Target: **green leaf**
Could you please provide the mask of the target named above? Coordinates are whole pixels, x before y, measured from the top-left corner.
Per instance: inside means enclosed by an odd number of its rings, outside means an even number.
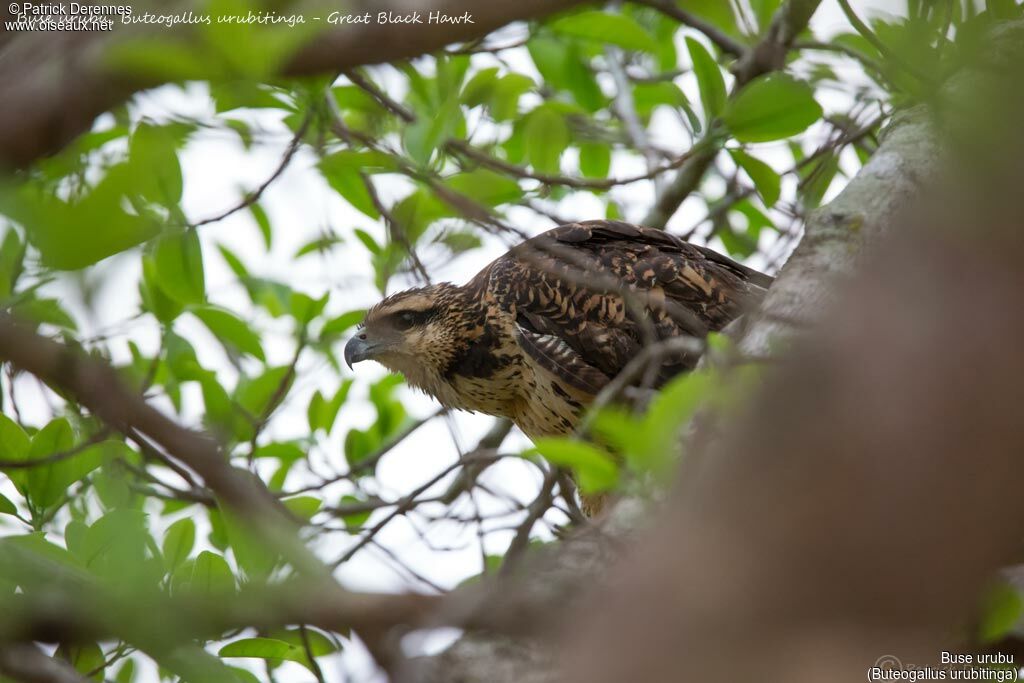
[[[515,73],[507,74],[495,84],[490,103],[491,114],[495,121],[505,121],[515,118],[518,114],[518,108],[520,97],[534,88],[535,84],[531,78],[523,74]]]
[[[527,48],[538,70],[543,77],[547,86],[562,91],[566,91],[572,94],[578,104],[588,111],[594,112],[604,106],[606,99],[577,43],[543,34],[533,36],[527,43]]]
[[[77,455],[64,460],[36,466],[28,470],[27,483],[28,495],[35,505],[45,508],[57,503],[73,480],[69,481],[78,470],[69,462],[82,455]],[[74,436],[70,424],[64,418],[58,418],[49,423],[33,437],[27,460],[41,459],[70,450],[74,443]],[[93,467],[98,466],[98,461]]]
[[[396,223],[402,227],[409,240],[415,244],[431,224],[440,219],[454,215],[452,210],[448,205],[437,198],[433,193],[422,190],[416,190],[396,204],[392,210]],[[383,252],[379,250],[375,254],[379,255]]]
[[[754,12],[759,29],[764,32],[770,24],[773,15],[778,8],[782,4],[782,0],[750,0],[750,5]]]
[[[781,189],[781,179],[779,175],[771,166],[739,149],[730,149],[729,152],[735,161],[750,177],[766,206],[770,208],[778,201]]]
[[[724,79],[718,65],[701,42],[687,36],[686,41],[690,54],[698,84],[706,121],[709,122],[721,115],[726,106],[726,88]]]
[[[22,271],[25,247],[16,231],[8,228],[0,245],[0,301],[6,299],[13,293],[16,282]]]
[[[557,174],[560,170],[560,157],[569,144],[570,136],[568,127],[563,116],[550,107],[542,105],[533,110],[528,116],[525,126],[526,142],[529,159],[534,168],[543,173]]]
[[[193,42],[186,44],[182,41],[166,39],[156,40],[151,36],[145,39],[138,38],[119,41],[104,52],[104,61],[115,70],[149,80],[168,81],[207,80],[215,70],[211,68],[209,56],[205,50],[197,51]]]
[[[226,246],[218,244],[218,249],[228,266],[237,277],[242,278],[248,277],[249,273],[247,269],[239,257]]]
[[[358,531],[365,523],[369,518],[372,512],[368,510],[355,512],[343,515],[346,528],[351,531]],[[339,501],[339,507],[343,508],[352,505],[360,505],[366,503],[368,499],[349,494],[344,494]]]
[[[659,106],[667,106],[673,108],[685,107],[688,103],[684,93],[674,82],[657,82],[655,83],[636,83],[633,88],[633,96],[636,110],[639,116],[645,120],[649,119],[655,108]]]
[[[482,241],[480,236],[470,230],[446,230],[436,238],[436,241],[444,245],[454,254],[459,254],[482,246]]]
[[[591,178],[607,178],[610,170],[611,160],[611,149],[608,143],[591,142],[581,144],[579,148],[580,152],[579,160],[580,170],[583,176]]]
[[[142,278],[139,284],[139,291],[143,310],[150,312],[159,320],[164,323],[171,323],[183,310],[184,306],[167,295],[160,286],[160,278],[153,255],[144,253],[142,257]]]
[[[80,560],[69,551],[46,540],[44,532],[35,532],[28,535],[0,537],[0,578],[20,584],[24,587],[33,587],[53,581],[67,581],[69,577],[73,579],[82,579],[88,576]]]
[[[149,240],[158,232],[158,224],[150,218],[126,212],[123,205],[126,197],[135,194],[138,173],[126,162],[108,168],[105,176],[80,198],[73,202],[66,202],[55,196],[50,188],[34,183],[24,183],[12,191],[0,191],[0,210],[25,228],[28,239],[39,251],[45,265],[62,270],[77,270]]]
[[[86,538],[90,527],[82,521],[78,520],[72,520],[66,525],[64,537],[67,549],[85,562],[88,559]]]
[[[13,306],[11,310],[14,315],[22,320],[29,321],[39,324],[49,324],[72,330],[77,329],[77,325],[58,300],[47,298],[38,298],[34,297],[23,299]]]
[[[0,412],[0,458],[14,461],[25,460],[29,453],[31,441],[21,426]],[[20,493],[25,493],[28,472],[24,469],[13,469],[5,471]]]
[[[621,453],[628,453],[638,445],[637,435],[641,433],[644,426],[642,419],[617,406],[611,406],[603,409],[591,418],[591,428],[594,434],[598,435],[603,443],[607,443]]]
[[[346,433],[344,444],[344,451],[346,460],[350,467],[356,467],[381,446],[381,438],[377,432],[353,428]]]
[[[163,541],[162,552],[167,569],[172,571],[184,562],[188,557],[194,545],[196,529],[194,521],[187,517],[174,522],[168,530]]]
[[[329,252],[335,245],[343,243],[343,239],[339,235],[331,234],[324,234],[301,245],[292,258],[297,259],[312,253],[325,254]]]
[[[285,284],[263,278],[249,277],[244,279],[244,283],[254,304],[261,306],[272,316],[276,318],[286,315],[289,311],[289,307],[292,290]]]
[[[164,647],[151,653],[160,665],[160,681],[173,679],[177,683],[242,683],[251,679],[238,677],[236,668],[227,666],[221,659],[208,652],[198,645],[190,643],[178,645],[172,649]]]
[[[123,447],[123,443],[110,441],[91,446],[74,455],[46,466],[30,469],[29,474],[29,487],[34,496],[34,502],[42,506],[49,506],[59,502],[64,494],[70,486],[82,480],[109,458],[113,449]]]
[[[258,447],[253,456],[255,458],[270,458],[278,460],[285,463],[291,463],[305,457],[307,452],[297,443],[292,441],[290,442],[274,442],[262,445]]]
[[[317,513],[322,506],[322,500],[313,496],[298,496],[282,500],[282,503],[294,514],[298,517],[308,521]]]
[[[719,0],[687,0],[685,7],[687,11],[706,20],[720,30],[734,36],[740,36],[735,16],[732,9],[732,3]]]
[[[254,202],[249,205],[249,210],[259,229],[264,242],[265,248],[269,251],[272,246],[272,239],[273,235],[270,223],[269,218],[266,212],[258,202]]]
[[[712,374],[704,372],[682,374],[670,381],[653,400],[644,419],[644,426],[638,433],[636,445],[627,452],[627,459],[635,471],[651,472],[660,477],[666,476],[673,461],[673,449],[665,446],[676,443],[679,432],[685,421],[691,418],[697,409],[708,396],[714,384]]]
[[[321,339],[328,340],[336,338],[362,321],[366,313],[365,309],[357,309],[345,313],[326,322],[322,328],[320,333]]]
[[[742,142],[762,142],[786,138],[802,132],[822,116],[822,109],[814,98],[812,89],[806,84],[787,75],[775,73],[756,78],[744,87],[727,105],[721,117],[735,138]]]
[[[760,235],[760,231],[765,228],[774,229],[774,225],[767,215],[758,209],[749,201],[743,200],[735,204],[733,210],[741,214],[746,218],[748,226],[748,232],[750,236],[756,239]]]
[[[420,116],[410,125],[406,126],[403,132],[403,144],[411,157],[422,166],[427,165],[433,155],[454,132],[461,118],[461,113],[458,99],[454,97],[443,102],[436,112],[419,112]]]
[[[153,250],[153,256],[159,288],[176,302],[186,305],[198,305],[205,302],[205,283],[202,250],[198,235],[195,230],[188,230],[180,233],[164,235],[156,241]]]
[[[122,441],[109,441],[104,444],[107,455],[99,471],[91,475],[91,483],[105,509],[110,510],[119,508],[140,509],[144,501],[144,496],[130,487],[136,483],[136,475],[125,468],[125,462],[135,465],[141,465],[141,458]]]
[[[370,174],[395,170],[396,164],[393,158],[386,154],[374,151],[362,151],[343,150],[322,158],[318,164],[321,173],[331,187],[343,197],[348,203],[361,212],[376,220],[380,215],[367,186],[369,179],[364,181],[362,174]]]
[[[590,443],[560,438],[542,438],[535,441],[535,452],[539,452],[543,457],[553,464],[571,468],[578,476],[580,489],[587,493],[595,493],[610,490],[618,484],[619,470],[613,460],[603,451]]]
[[[194,562],[183,586],[185,589],[214,597],[235,590],[235,579],[226,560],[221,555],[208,551],[202,551]],[[182,568],[188,567],[187,562]]]
[[[67,660],[80,674],[90,674],[89,679],[99,681],[104,681],[105,658],[99,646],[93,643],[83,645],[67,646],[62,643],[58,648],[54,656],[58,659]]]
[[[270,632],[268,636],[305,649],[307,643],[310,652],[315,656],[322,656],[338,652],[341,648],[330,639],[322,633],[310,627],[306,627],[303,632],[299,629],[277,629]]]
[[[227,667],[233,673],[236,678],[237,683],[262,683],[262,680],[250,671],[240,667]]]
[[[0,494],[0,514],[17,515],[17,508],[11,500],[2,494]]]
[[[373,255],[378,256],[382,254],[382,248],[371,235],[364,230],[356,228],[353,232],[357,238],[367,249]]]
[[[85,535],[82,552],[87,566],[91,572],[119,586],[151,586],[164,574],[158,559],[146,557],[152,542],[146,524],[146,515],[142,510],[116,509],[106,514],[90,526]]]
[[[991,589],[985,597],[982,612],[981,622],[978,627],[978,637],[981,643],[990,644],[1000,640],[1012,632],[1024,614],[1024,601],[1018,591],[1011,585],[1004,583],[999,583]]]
[[[178,138],[170,128],[141,123],[132,134],[129,146],[129,164],[135,175],[137,190],[144,198],[167,207],[176,207],[181,199],[183,184],[181,170],[177,155]]]
[[[375,220],[380,218],[380,213],[374,203],[367,184],[372,181],[363,178],[356,169],[343,167],[326,167],[321,161],[320,170],[331,187],[355,209]]]
[[[293,291],[289,297],[289,309],[292,316],[303,330],[305,329],[312,320],[321,314],[328,301],[329,293],[326,293],[318,299],[314,299],[310,296],[301,292]]]
[[[457,174],[445,179],[445,184],[454,190],[488,206],[493,206],[515,202],[522,198],[523,192],[518,183],[513,179],[487,169],[478,169],[473,171]]]
[[[460,98],[467,107],[474,107],[486,103],[491,97],[498,81],[499,67],[489,67],[479,71],[464,85]]]
[[[132,683],[135,678],[135,667],[133,659],[126,659],[119,669],[114,679],[114,683]]]
[[[799,174],[801,179],[799,187],[799,198],[805,208],[814,208],[818,207],[832,184],[839,170],[839,155],[831,153],[819,157],[810,163],[800,167]]]
[[[235,400],[254,417],[259,418],[271,407],[271,402],[282,389],[286,392],[293,379],[290,366],[280,366],[267,369],[263,374],[255,378],[246,378],[240,381],[235,393]]]
[[[279,553],[255,534],[251,525],[238,517],[233,511],[221,509],[221,514],[227,539],[239,567],[244,571],[247,578],[262,580],[267,578],[275,568],[280,558]]]
[[[269,638],[255,637],[241,639],[225,645],[219,650],[218,656],[225,657],[255,658],[269,660],[274,662],[291,661],[306,665],[309,661],[303,648],[299,646],[280,640]]]
[[[234,351],[248,354],[264,362],[265,357],[259,335],[252,331],[249,325],[227,310],[210,306],[202,306],[191,311],[230,352]]]
[[[199,24],[198,31],[204,40],[202,44],[209,54],[209,62],[239,80],[253,80],[265,82],[271,78],[297,49],[317,30],[316,22],[286,24],[264,23],[243,20],[252,6],[241,0],[208,0],[203,9],[215,18],[211,24]],[[219,16],[241,16],[243,21],[218,21]]]
[[[344,402],[353,383],[351,379],[344,381],[330,402],[325,399],[319,390],[314,393],[307,410],[308,423],[311,431],[320,429],[329,434],[335,421],[339,409]]]
[[[613,44],[631,50],[639,50],[656,53],[658,49],[657,41],[638,23],[628,15],[607,13],[597,10],[577,12],[557,19],[549,24],[550,28],[560,34],[597,42]]]

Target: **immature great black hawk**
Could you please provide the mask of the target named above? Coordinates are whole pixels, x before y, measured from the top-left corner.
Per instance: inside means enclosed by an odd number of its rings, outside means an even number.
[[[773,279],[705,247],[694,245],[663,231],[618,221],[596,220],[561,225],[520,244],[484,268],[464,286],[442,283],[395,293],[368,310],[363,326],[344,348],[348,365],[372,358],[448,407],[510,418],[530,439],[571,433],[596,394],[651,340],[683,335],[700,338],[723,327],[758,302]],[[668,358],[658,377],[662,380],[693,367],[698,355],[682,353]]]

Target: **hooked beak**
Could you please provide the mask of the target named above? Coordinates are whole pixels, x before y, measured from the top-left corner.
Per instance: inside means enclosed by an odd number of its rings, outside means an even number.
[[[372,352],[378,345],[367,340],[365,333],[360,333],[350,339],[347,343],[344,349],[344,359],[346,363],[351,369],[354,363],[372,358]]]

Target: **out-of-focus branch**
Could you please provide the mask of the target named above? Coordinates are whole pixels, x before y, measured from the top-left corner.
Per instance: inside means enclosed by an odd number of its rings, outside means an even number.
[[[819,0],[789,0],[779,8],[763,38],[754,46],[745,51],[734,67],[735,79],[731,94],[736,93],[753,78],[784,67],[785,57],[799,33],[804,30],[821,1]],[[700,153],[692,156],[679,170],[676,175],[664,188],[642,222],[648,226],[664,228],[675,212],[699,185],[718,152],[718,147],[708,144]]]
[[[0,673],[22,683],[88,683],[86,679],[67,663],[55,658],[47,656],[34,645],[29,644],[0,645]]]
[[[127,100],[134,92],[163,84],[157,78],[125,73],[109,62],[110,49],[121,41],[153,39],[187,45],[197,39],[192,27],[180,24],[172,28],[156,24],[117,25],[112,32],[65,33],[40,31],[23,33],[7,40],[0,55],[0,149],[0,168],[26,165],[40,157],[58,151],[74,137],[87,130],[98,115]],[[397,14],[440,12],[455,16],[469,14],[473,23],[449,24],[418,24],[398,23],[340,24],[314,34],[281,69],[282,75],[293,76],[328,73],[356,66],[405,59],[441,49],[451,43],[475,39],[511,22],[535,18],[579,4],[581,0],[523,0],[480,3],[473,0],[361,0],[346,4],[344,12],[352,14],[391,12]],[[133,4],[134,12],[169,15],[201,10],[188,1],[172,5],[138,2]],[[275,7],[277,14],[302,13],[311,22],[314,15],[326,15],[335,7],[314,8],[292,1]]]
[[[47,580],[48,592],[44,594],[40,584],[29,594],[15,596],[6,602],[0,620],[0,642],[7,643],[38,641],[78,643],[118,637],[146,650],[161,650],[192,639],[220,638],[227,631],[243,628],[269,629],[291,624],[306,624],[334,632],[345,632],[354,628],[362,632],[384,632],[397,626],[411,626],[434,623],[443,597],[417,594],[353,593],[346,596],[336,591],[323,591],[319,586],[277,586],[232,593],[192,594],[185,590],[172,597],[141,589],[123,594],[110,590],[102,584],[69,572],[54,572],[50,566],[40,570]],[[33,558],[19,557],[19,561],[30,567]],[[152,616],[158,609],[162,619],[154,623]],[[148,606],[140,611],[139,604]]]
[[[198,473],[223,502],[252,522],[253,528],[265,527],[263,532],[285,544],[281,551],[291,550],[291,558],[301,570],[313,568],[320,564],[305,549],[296,547],[296,537],[290,532],[297,527],[285,508],[254,476],[229,464],[225,455],[210,437],[182,427],[149,405],[125,386],[110,366],[42,336],[5,314],[0,316],[0,357],[71,394],[95,415],[117,430],[127,433],[136,430],[162,448],[169,455]]]
[[[710,40],[722,51],[735,57],[742,57],[747,48],[743,43],[733,38],[713,24],[704,20],[681,7],[672,0],[634,0],[639,4],[648,6],[675,20],[700,32]]]
[[[197,472],[222,503],[232,509],[256,537],[278,552],[304,576],[322,597],[322,604],[335,603],[331,609],[343,615],[356,617],[352,627],[359,632],[382,664],[387,664],[388,652],[379,641],[385,631],[379,622],[373,623],[377,610],[366,611],[365,597],[345,590],[333,580],[328,569],[303,544],[298,534],[298,524],[276,497],[253,475],[232,465],[214,441],[205,435],[182,427],[150,406],[123,384],[109,365],[42,336],[5,314],[0,316],[0,359],[5,360],[74,396],[79,403],[108,425],[124,433],[138,432],[164,450],[167,455]],[[361,614],[370,616],[371,621],[359,624]],[[304,618],[301,623],[317,623]]]

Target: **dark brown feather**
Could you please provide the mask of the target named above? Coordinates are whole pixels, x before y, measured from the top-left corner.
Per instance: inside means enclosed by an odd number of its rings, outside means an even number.
[[[595,379],[614,377],[647,341],[682,335],[701,337],[722,327],[760,299],[771,278],[704,247],[694,246],[664,231],[613,221],[599,220],[564,225],[524,242],[491,264],[474,279],[476,286],[490,292],[499,306],[514,314],[520,327],[532,333],[557,338],[563,345],[558,354],[540,352],[536,344],[524,344],[524,350],[543,366],[560,376],[577,371],[589,377],[576,383],[590,387]],[[671,360],[663,377],[693,367],[695,356],[682,356]]]

